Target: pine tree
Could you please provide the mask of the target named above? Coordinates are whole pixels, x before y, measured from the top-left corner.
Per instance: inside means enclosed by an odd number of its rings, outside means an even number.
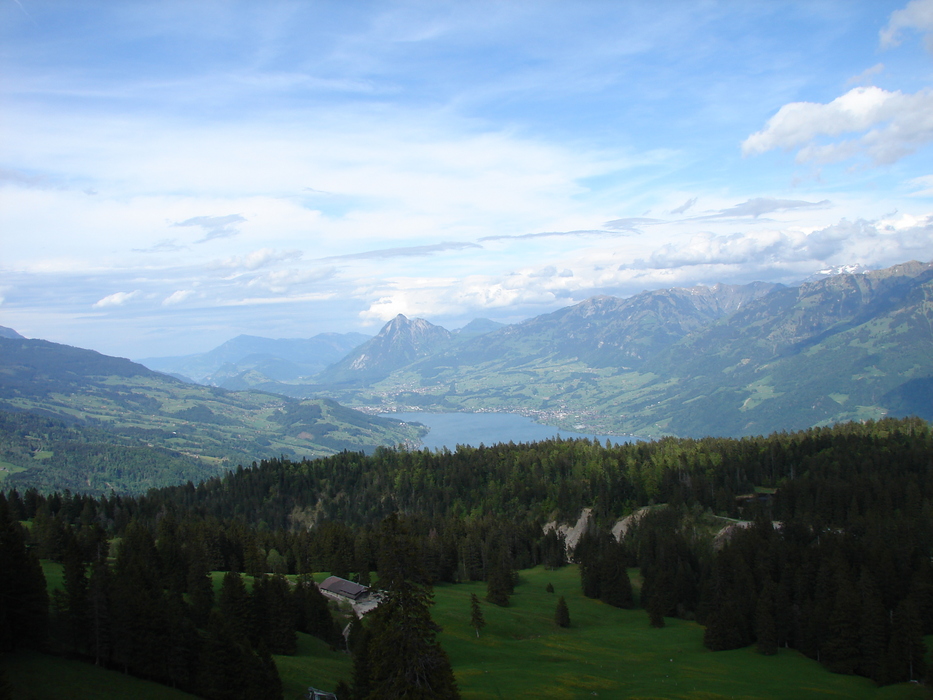
[[[246,682],[243,665],[244,651],[242,647],[243,638],[238,639],[235,630],[227,623],[219,612],[213,611],[209,619],[204,649],[199,660],[199,680],[200,694],[212,699],[224,699],[241,697],[242,690]]]
[[[364,627],[357,617],[351,623],[351,629],[348,641],[352,654],[353,663],[352,674],[353,690],[352,697],[356,700],[366,700],[371,694],[373,687],[373,674],[371,654],[371,635],[369,630]]]
[[[559,627],[566,628],[571,625],[569,611],[564,596],[561,596],[558,601],[555,612],[555,622]]]
[[[627,571],[624,553],[620,545],[609,537],[601,550],[601,560],[598,565],[600,582],[599,586],[600,600],[615,607],[624,608],[634,608],[634,598],[631,584]]]
[[[888,645],[887,640],[888,616],[870,574],[866,569],[862,573],[859,583],[861,601],[859,650],[860,656],[858,672],[879,684],[883,681],[885,666],[885,653]]]
[[[196,555],[190,563],[187,576],[187,590],[192,609],[192,618],[199,627],[206,627],[212,607],[213,608],[215,596],[213,582],[208,570],[205,558]]]
[[[835,603],[829,619],[829,628],[827,637],[821,649],[821,660],[832,672],[848,674],[854,673],[860,662],[860,634],[859,623],[862,610],[860,597],[848,577],[840,576],[838,583]]]
[[[27,552],[25,536],[21,524],[10,519],[5,502],[0,507],[0,569],[3,573],[0,577],[0,652],[15,649],[22,646],[42,649],[46,641],[48,630],[48,613],[49,601],[45,578],[40,563],[33,553]]]
[[[249,595],[246,589],[241,576],[238,572],[230,571],[225,574],[223,580],[218,600],[218,610],[226,624],[230,626],[233,634],[238,639],[245,640],[249,638],[251,627],[251,616]]]
[[[774,583],[770,577],[766,578],[756,606],[756,629],[757,647],[760,654],[767,655],[773,655],[777,653],[777,631],[775,617],[775,603],[776,591]]]
[[[300,574],[297,579],[292,593],[293,601],[296,612],[296,626],[298,631],[309,634],[329,643],[334,648],[341,644],[340,631],[331,614],[327,601],[314,582],[313,577],[309,574]]]
[[[76,654],[84,651],[87,640],[89,610],[88,591],[88,581],[86,575],[86,563],[81,549],[70,527],[65,530],[65,542],[63,556],[63,591],[55,591],[64,595],[61,604],[69,645]]]
[[[480,629],[486,625],[479,600],[475,593],[471,593],[471,625],[475,630],[477,639],[480,637]]]
[[[337,700],[350,700],[353,694],[350,687],[345,680],[341,679],[338,683],[333,693],[337,696]]]
[[[289,583],[282,574],[276,574],[267,581],[263,592],[266,599],[265,607],[267,612],[268,642],[269,651],[273,653],[290,655],[295,653],[297,649],[296,620],[296,612],[292,598]]]
[[[919,608],[913,599],[907,598],[900,602],[894,612],[888,654],[888,682],[912,681],[921,678],[924,673],[924,658],[926,650],[922,634],[922,623]]]
[[[436,627],[430,617],[433,593],[423,582],[423,573],[419,570],[414,544],[404,526],[394,514],[385,520],[382,527],[378,588],[384,593],[380,604],[369,616],[372,626],[370,653],[372,668],[372,690],[368,696],[373,700],[392,700],[404,698],[412,700],[442,699],[453,700],[459,696],[449,659],[436,639]]]
[[[664,614],[664,604],[662,595],[657,591],[649,596],[647,603],[647,610],[649,617],[649,623],[652,627],[661,628],[665,627]]]
[[[509,599],[511,584],[511,572],[504,570],[498,566],[494,566],[490,571],[487,583],[487,591],[486,600],[501,607],[507,607],[509,604]]]
[[[11,682],[10,682],[4,666],[0,663],[0,700],[13,700],[13,687]]]
[[[112,621],[111,616],[112,582],[111,573],[104,552],[103,556],[92,562],[88,586],[89,638],[90,649],[96,665],[100,665],[111,660],[112,653]]]

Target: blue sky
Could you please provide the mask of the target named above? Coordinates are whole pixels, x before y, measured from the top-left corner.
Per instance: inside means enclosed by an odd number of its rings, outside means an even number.
[[[375,332],[397,312],[455,328],[479,316],[511,323],[601,294],[627,296],[646,289],[761,280],[794,283],[828,266],[859,263],[874,268],[933,255],[933,0],[572,2],[63,2],[0,0],[0,323],[24,334],[134,358],[203,352],[240,333],[277,337],[307,337],[325,331]]]

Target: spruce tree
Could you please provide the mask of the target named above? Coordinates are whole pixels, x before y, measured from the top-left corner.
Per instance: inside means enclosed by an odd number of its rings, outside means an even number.
[[[571,625],[569,611],[564,596],[560,596],[555,609],[555,622],[559,627],[566,628]]]
[[[627,571],[624,553],[619,545],[613,538],[609,537],[600,551],[601,559],[598,565],[600,582],[599,587],[599,598],[604,602],[615,607],[624,608],[634,608],[634,598],[631,584]]]
[[[423,581],[424,577],[419,568],[412,539],[396,515],[392,515],[383,522],[380,554],[378,587],[382,594],[381,603],[369,616],[372,626],[370,653],[372,668],[372,689],[368,697],[372,700],[392,700],[404,698],[412,700],[445,699],[460,698],[449,660],[436,638],[437,628],[430,616],[433,594]]]
[[[770,577],[767,577],[757,602],[756,609],[756,629],[757,647],[760,654],[767,655],[773,655],[777,653],[777,630],[775,616],[775,601],[776,593],[774,584]]]
[[[366,700],[371,694],[373,687],[373,672],[371,654],[371,635],[369,630],[364,627],[357,617],[351,623],[351,629],[348,641],[352,655],[353,664],[352,671],[353,692],[352,696],[354,700]]]
[[[664,614],[664,602],[662,596],[659,592],[654,592],[649,597],[647,604],[647,610],[649,617],[649,623],[652,627],[661,628],[665,627]]]
[[[238,572],[230,571],[225,574],[223,580],[218,600],[218,606],[219,612],[226,624],[230,626],[233,634],[237,639],[244,640],[249,639],[251,627],[251,615],[249,594],[246,589],[241,576]]]
[[[480,629],[486,625],[479,600],[475,593],[471,593],[471,625],[475,630],[477,639],[480,637]]]
[[[48,631],[48,613],[49,601],[45,577],[39,561],[33,553],[27,551],[25,536],[22,525],[10,519],[5,503],[0,505],[0,569],[3,573],[0,577],[0,652],[23,647],[42,648],[45,644]]]
[[[65,542],[63,556],[63,591],[55,591],[62,594],[61,606],[64,619],[66,634],[71,649],[76,653],[82,653],[86,647],[89,615],[88,582],[83,553],[70,527],[65,530]]]
[[[499,565],[493,567],[490,571],[487,583],[487,591],[486,600],[501,607],[507,607],[509,603],[511,572],[502,569]]]

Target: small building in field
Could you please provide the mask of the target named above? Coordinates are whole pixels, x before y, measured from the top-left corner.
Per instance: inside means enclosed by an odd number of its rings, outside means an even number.
[[[320,690],[313,687],[308,687],[306,696],[306,700],[338,700],[335,694]]]
[[[330,576],[319,584],[319,588],[324,595],[336,600],[344,600],[354,603],[359,602],[369,596],[369,588],[354,582],[335,576]]]

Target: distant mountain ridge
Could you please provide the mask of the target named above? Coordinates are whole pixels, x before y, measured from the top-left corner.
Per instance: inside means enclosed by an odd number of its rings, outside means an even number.
[[[449,345],[454,336],[450,331],[422,319],[410,319],[400,314],[385,325],[377,335],[317,376],[315,380],[320,383],[363,383],[386,377],[393,371],[408,365]]]
[[[353,366],[342,364],[342,383],[330,385],[330,394],[352,405],[387,410],[498,410],[524,413],[575,430],[653,435],[670,434],[689,436],[759,434],[845,420],[914,414],[933,420],[933,399],[924,398],[924,389],[933,384],[933,265],[914,261],[882,270],[852,273],[840,272],[796,287],[759,283],[651,291],[625,299],[602,296],[458,343],[437,343],[435,351],[401,365],[412,355],[398,354],[390,342],[369,346],[368,365],[392,369],[384,378],[353,384]]]
[[[312,376],[339,360],[354,348],[369,340],[371,336],[353,332],[349,333],[323,333],[307,339],[273,339],[248,335],[240,335],[207,352],[183,356],[140,359],[140,363],[152,369],[170,374],[182,375],[198,383],[241,389],[245,383],[236,381],[246,372],[259,372],[266,380],[287,381]]]
[[[345,450],[372,451],[379,445],[416,444],[424,429],[349,409],[328,398],[301,400],[256,391],[236,392],[184,382],[131,361],[44,340],[0,337],[0,462],[20,472],[6,478],[13,485],[95,492],[136,491],[181,480],[197,481],[229,468],[264,458],[284,455],[315,457]]]

